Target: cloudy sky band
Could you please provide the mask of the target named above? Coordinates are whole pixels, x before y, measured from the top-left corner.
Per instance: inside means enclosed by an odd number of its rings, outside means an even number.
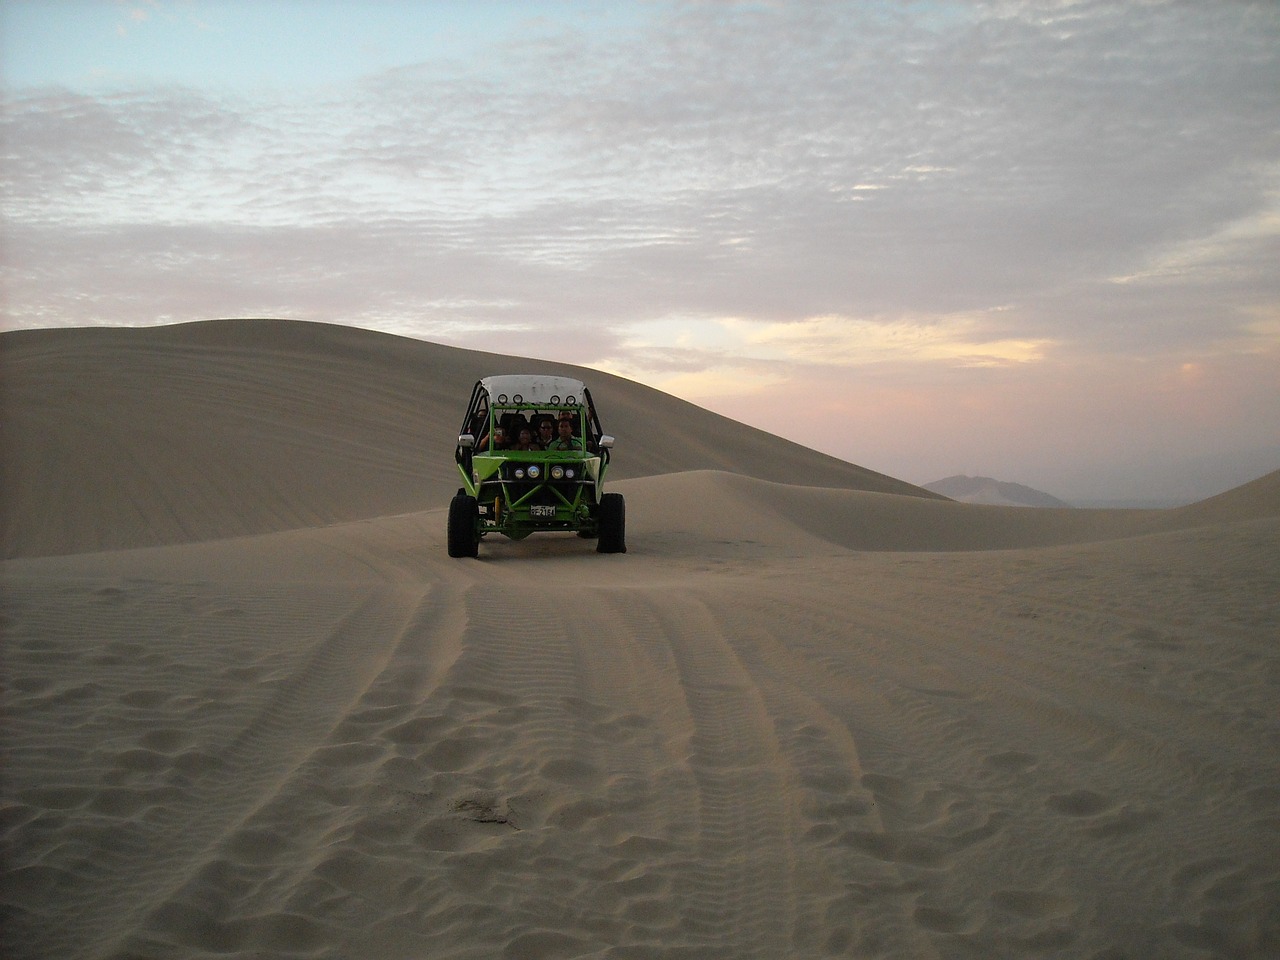
[[[1069,370],[1121,403],[1128,388],[1101,375],[1129,363],[1136,377],[1203,364],[1245,371],[1280,353],[1277,255],[1280,251],[1280,10],[1270,3],[875,3],[399,4],[271,3],[80,4],[93,16],[59,21],[38,1],[7,8],[3,177],[7,326],[160,322],[264,313],[357,324],[461,344],[617,369],[757,423],[804,396],[814,369],[858,379],[874,367],[949,379],[1000,366],[1049,398]],[[859,388],[847,387],[841,421],[823,449],[923,483],[948,465],[928,453],[927,388],[897,428],[920,448],[895,447],[858,419]],[[1187,441],[1224,453],[1280,449],[1280,399],[1260,388],[1247,412],[1204,394],[1217,420]],[[1041,443],[1001,444],[977,430],[974,458],[1052,487]],[[25,47],[41,36],[79,53],[39,67]],[[1125,453],[1104,431],[1076,454],[1094,464]],[[757,410],[761,392],[724,393],[735,382],[771,386],[772,409]],[[1246,439],[1227,423],[1248,413],[1258,426]],[[335,58],[335,30],[353,34],[350,55]],[[235,47],[237,74],[216,57]]]

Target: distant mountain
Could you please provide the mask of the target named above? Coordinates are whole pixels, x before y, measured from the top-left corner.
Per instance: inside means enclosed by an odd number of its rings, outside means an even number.
[[[960,502],[995,505],[1037,507],[1069,507],[1069,504],[1051,495],[1021,484],[1001,481],[988,477],[973,477],[957,475],[922,485],[926,489]]]

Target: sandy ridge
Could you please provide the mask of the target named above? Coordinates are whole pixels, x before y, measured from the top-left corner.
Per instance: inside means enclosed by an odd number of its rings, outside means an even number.
[[[15,331],[0,333],[0,397],[5,426],[0,527],[7,556],[32,556],[188,542],[342,522],[430,508],[445,500],[458,485],[453,456],[457,427],[476,378],[496,372],[551,371],[583,377],[593,386],[610,429],[631,452],[617,461],[616,478],[710,468],[787,481],[799,473],[813,483],[935,497],[927,491],[779,439],[622,378],[563,365],[463,350],[346,327],[285,321],[209,321],[160,328]]]

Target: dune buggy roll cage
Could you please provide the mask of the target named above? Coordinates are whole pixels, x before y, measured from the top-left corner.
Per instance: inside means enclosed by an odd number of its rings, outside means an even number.
[[[493,453],[508,452],[494,447],[495,428],[502,427],[510,440],[512,430],[518,430],[522,415],[526,412],[535,414],[534,421],[523,421],[533,430],[539,420],[546,418],[558,423],[560,412],[567,411],[575,415],[574,436],[581,442],[583,452],[601,457],[601,473],[609,458],[610,439],[604,433],[589,391],[581,382],[560,378],[545,378],[550,387],[530,392],[531,396],[502,392],[502,381],[515,378],[491,377],[476,382],[459,434],[459,443],[454,457],[467,474],[471,473],[471,457],[476,453]],[[525,455],[536,452],[569,453],[573,451],[520,451]],[[463,443],[466,436],[473,438],[470,444]]]

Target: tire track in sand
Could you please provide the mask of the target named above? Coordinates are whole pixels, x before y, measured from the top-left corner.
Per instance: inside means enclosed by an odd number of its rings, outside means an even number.
[[[330,597],[313,607],[316,618],[346,608],[298,667],[282,681],[260,711],[225,747],[210,754],[206,768],[172,775],[179,789],[144,817],[120,823],[111,840],[87,861],[72,864],[67,880],[74,885],[63,901],[63,919],[18,910],[5,937],[11,943],[40,944],[40,956],[67,958],[112,956],[150,924],[156,903],[165,904],[196,875],[223,841],[272,799],[384,667],[413,625],[430,624],[433,596],[396,590],[364,590],[347,599]],[[248,616],[235,625],[236,633],[252,633],[256,626]],[[23,934],[24,922],[41,929]]]
[[[340,938],[342,929],[364,929],[371,916],[393,923],[385,914],[391,890],[416,868],[407,839],[419,825],[412,796],[394,786],[417,746],[403,733],[413,725],[417,706],[432,693],[459,654],[464,625],[462,593],[439,585],[416,609],[371,680],[285,779],[211,848],[183,887],[173,892],[128,945],[129,954],[163,955],[177,948],[202,948],[212,929],[227,952],[287,952]],[[421,934],[399,923],[398,935],[421,941]],[[335,943],[356,953],[360,944]],[[314,852],[326,851],[318,863]]]
[[[650,604],[651,615],[662,625],[678,674],[678,682],[693,728],[688,762],[697,786],[697,858],[679,880],[678,895],[693,939],[702,956],[736,958],[787,956],[791,954],[795,912],[793,854],[779,760],[779,746],[758,686],[723,634],[722,627],[698,599],[672,593],[661,606]]]
[[[876,750],[874,729],[853,724],[831,705],[856,698],[871,712],[887,706],[874,688],[795,658],[795,628],[804,608],[791,598],[750,598],[732,604],[691,595],[683,604],[663,605],[697,732],[692,759],[702,785],[713,802],[703,807],[718,817],[726,803],[713,774],[718,764],[760,763],[768,772],[735,785],[731,796],[743,828],[723,839],[725,854],[736,847],[763,881],[737,893],[761,921],[737,947],[744,955],[789,956],[902,955],[916,957],[938,956],[931,929],[920,921],[917,900],[930,877],[948,861],[953,845],[950,838],[937,838],[907,822],[885,782],[871,773],[863,753]],[[720,710],[711,701],[732,696],[739,682],[747,696],[737,695],[738,710]],[[732,870],[715,880],[723,888],[738,881]],[[755,829],[762,817],[772,828],[762,834]],[[718,838],[712,833],[708,847],[715,849]]]

